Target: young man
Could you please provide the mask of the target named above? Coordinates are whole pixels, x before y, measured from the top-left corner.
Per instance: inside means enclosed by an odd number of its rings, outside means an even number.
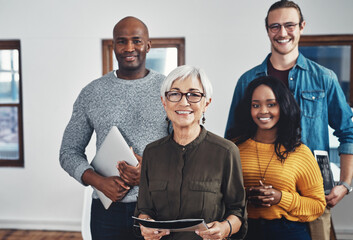
[[[95,192],[93,194],[91,217],[91,229],[92,239],[134,239],[132,228],[133,223],[132,218],[137,200],[138,188],[140,176],[140,164],[136,167],[130,166],[124,162],[120,162],[118,166],[120,177],[104,177],[98,174],[88,162],[84,152],[94,130],[97,137],[97,149],[99,149],[108,132],[112,126],[117,126],[127,142],[133,149],[139,161],[146,145],[151,142],[167,135],[167,125],[165,121],[165,113],[159,95],[161,84],[165,77],[157,72],[145,68],[146,56],[151,47],[148,30],[145,24],[137,18],[127,16],[116,24],[113,31],[113,38],[114,50],[120,69],[111,72],[98,79],[93,81],[82,90],[74,104],[72,116],[65,130],[60,151],[60,161],[62,168],[83,185],[90,185],[102,192],[114,202],[106,211]]]
[[[271,52],[267,57],[262,64],[255,67],[242,75],[236,85],[227,123],[225,137],[229,139],[233,139],[232,130],[234,127],[234,112],[248,84],[254,79],[260,76],[269,75],[275,76],[285,83],[293,94],[302,111],[301,123],[302,131],[302,140],[312,151],[317,150],[324,150],[329,151],[329,139],[328,124],[335,130],[334,134],[339,138],[340,144],[339,148],[341,168],[340,183],[331,190],[331,193],[326,196],[327,207],[332,208],[347,194],[352,190],[350,186],[353,175],[353,131],[352,112],[339,85],[336,75],[330,70],[304,57],[298,50],[298,46],[299,40],[305,26],[305,22],[300,9],[298,5],[291,1],[278,1],[271,6],[268,12],[265,20],[267,33],[271,43]],[[324,215],[310,224],[310,228],[312,239],[329,239],[330,229],[330,214],[328,209]]]

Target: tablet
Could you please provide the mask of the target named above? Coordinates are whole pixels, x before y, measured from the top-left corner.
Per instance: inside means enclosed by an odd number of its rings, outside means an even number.
[[[120,176],[120,174],[116,166],[117,166],[118,161],[126,161],[129,165],[136,166],[138,163],[138,161],[117,127],[113,126],[108,133],[100,147],[91,163],[96,172],[103,176],[107,177],[114,176]],[[112,201],[101,192],[96,189],[97,193],[105,208],[108,209]]]
[[[169,230],[172,232],[182,232],[200,230],[204,230],[208,229],[208,228],[204,220],[205,219],[182,219],[176,220],[162,221],[148,220],[139,218],[132,216],[132,217],[137,223],[149,228],[160,229]]]
[[[334,181],[333,176],[330,165],[328,153],[327,151],[315,150],[314,151],[314,155],[317,161],[320,168],[321,173],[323,178],[324,189],[325,195],[328,195],[331,191],[331,190],[335,185]]]

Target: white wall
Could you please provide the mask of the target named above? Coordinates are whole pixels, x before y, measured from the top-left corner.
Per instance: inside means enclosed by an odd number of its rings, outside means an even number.
[[[186,37],[186,63],[203,67],[213,82],[214,88],[213,101],[207,113],[206,127],[219,135],[223,135],[232,95],[237,79],[243,72],[261,62],[270,50],[270,46],[264,26],[264,20],[267,10],[273,1],[246,0],[241,1],[227,0],[183,0],[173,1],[157,0],[147,1],[141,0],[129,1],[107,0],[0,0],[0,39],[20,39],[22,50],[22,71],[23,79],[25,164],[25,168],[0,168],[0,228],[18,228],[78,230],[82,211],[82,201],[84,188],[66,174],[59,165],[58,156],[62,134],[71,114],[72,105],[80,90],[92,80],[101,76],[102,69],[101,50],[101,39],[111,38],[112,28],[119,19],[128,15],[139,17],[149,26],[151,37]],[[353,34],[353,1],[349,0],[332,1],[328,0],[299,0],[299,4],[307,21],[305,34]],[[338,216],[334,216],[336,228],[353,232],[353,227],[342,220],[352,222],[353,218],[353,208],[347,208],[342,211],[337,207]],[[344,204],[353,205],[353,197],[345,199]],[[94,145],[88,150],[90,158],[94,153]]]

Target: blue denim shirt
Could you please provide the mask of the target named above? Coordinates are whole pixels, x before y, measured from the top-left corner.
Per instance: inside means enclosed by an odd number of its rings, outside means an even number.
[[[289,73],[288,80],[289,87],[301,109],[302,142],[312,150],[324,150],[329,151],[329,136],[328,125],[335,130],[333,135],[337,136],[340,143],[338,150],[340,154],[353,154],[353,132],[352,111],[348,104],[334,72],[306,58],[300,53],[296,63]],[[238,81],[235,89],[226,127],[225,137],[228,139],[234,138],[231,134],[231,129],[235,127],[234,118],[234,114],[236,107],[242,98],[246,88],[251,81],[261,76],[267,75],[267,62],[271,54],[269,54],[262,64],[257,66],[243,74]]]

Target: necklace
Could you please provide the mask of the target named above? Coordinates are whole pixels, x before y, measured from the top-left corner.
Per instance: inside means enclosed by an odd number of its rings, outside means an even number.
[[[267,171],[272,160],[275,152],[274,150],[270,160],[269,161],[267,165],[263,175],[262,174],[259,158],[257,144],[256,140],[255,142],[256,149],[257,159],[258,165],[260,173],[260,178],[261,178],[260,182],[261,186],[263,183],[264,185],[266,180],[265,178]]]

